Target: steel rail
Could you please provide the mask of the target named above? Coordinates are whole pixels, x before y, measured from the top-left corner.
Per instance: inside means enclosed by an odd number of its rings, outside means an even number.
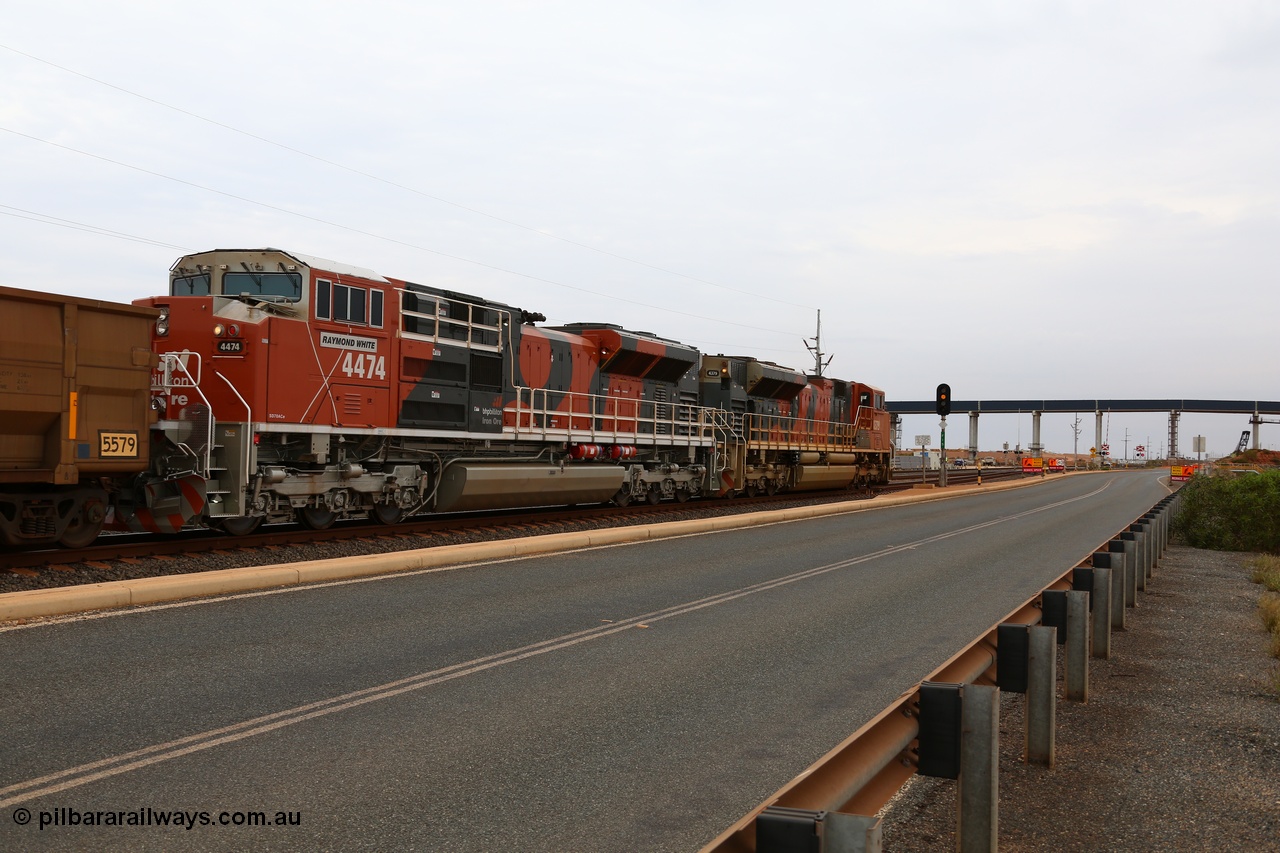
[[[855,489],[781,493],[773,496],[742,497],[729,501],[708,499],[683,503],[668,501],[656,505],[638,504],[623,508],[606,505],[595,507],[522,508],[436,515],[426,514],[387,525],[360,518],[348,519],[320,532],[295,524],[270,525],[254,533],[236,536],[208,529],[191,528],[176,534],[114,533],[102,535],[95,544],[82,549],[48,548],[0,552],[0,571],[82,563],[219,551],[251,550],[264,547],[392,537],[453,534],[483,530],[501,531],[539,525],[578,522],[593,523],[640,518],[653,515],[689,515],[752,512],[779,503],[802,501],[816,504],[867,499],[912,488],[913,483],[895,483],[868,491]],[[1022,477],[1020,470],[1011,470],[1008,477]]]

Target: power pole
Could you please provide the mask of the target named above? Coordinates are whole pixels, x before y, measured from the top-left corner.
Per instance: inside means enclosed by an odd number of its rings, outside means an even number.
[[[1082,420],[1077,412],[1073,426],[1072,427],[1074,433],[1073,456],[1077,458],[1073,459],[1073,463],[1078,465],[1078,444],[1079,436],[1082,430],[1080,425]]]
[[[813,338],[804,340],[806,348],[815,356],[815,362],[814,375],[822,378],[824,369],[829,365],[834,355],[829,355],[824,359],[824,354],[821,349],[821,312],[818,308],[817,315],[817,329],[816,334]],[[812,345],[808,342],[813,341]]]

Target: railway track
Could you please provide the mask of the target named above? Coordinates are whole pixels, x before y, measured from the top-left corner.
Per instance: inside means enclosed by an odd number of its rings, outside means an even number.
[[[132,577],[337,556],[531,535],[600,526],[618,526],[758,511],[762,509],[848,501],[908,490],[922,484],[915,472],[874,490],[786,493],[772,496],[650,505],[535,508],[435,515],[387,525],[365,520],[350,520],[320,532],[297,524],[270,525],[250,535],[232,536],[206,529],[192,530],[179,535],[124,534],[106,535],[89,548],[8,552],[0,556],[0,592],[116,579],[122,574]],[[977,480],[977,471],[948,471],[948,485],[963,485]],[[1019,469],[984,473],[984,481],[1023,477]],[[937,472],[931,472],[931,485],[937,482]]]

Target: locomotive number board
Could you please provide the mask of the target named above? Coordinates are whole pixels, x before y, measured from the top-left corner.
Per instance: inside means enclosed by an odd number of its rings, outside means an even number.
[[[139,454],[138,437],[137,432],[99,432],[99,458],[137,458]]]

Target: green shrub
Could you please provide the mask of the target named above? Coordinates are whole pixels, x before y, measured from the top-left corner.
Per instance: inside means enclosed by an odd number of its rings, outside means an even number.
[[[1258,604],[1258,612],[1265,628],[1271,635],[1270,654],[1280,660],[1280,558],[1268,555],[1264,555],[1249,561],[1246,565],[1253,569],[1253,581],[1262,584],[1268,591],[1264,592]],[[1280,692],[1280,675],[1276,681],[1277,691]]]
[[[1280,595],[1268,592],[1259,602],[1259,612],[1265,627],[1270,632],[1280,635]]]
[[[1184,487],[1182,505],[1173,525],[1174,531],[1189,545],[1205,549],[1280,553],[1280,470],[1237,477],[1198,477]]]
[[[1273,592],[1280,592],[1280,557],[1269,555],[1262,555],[1249,561],[1246,566],[1253,569],[1252,580]]]

